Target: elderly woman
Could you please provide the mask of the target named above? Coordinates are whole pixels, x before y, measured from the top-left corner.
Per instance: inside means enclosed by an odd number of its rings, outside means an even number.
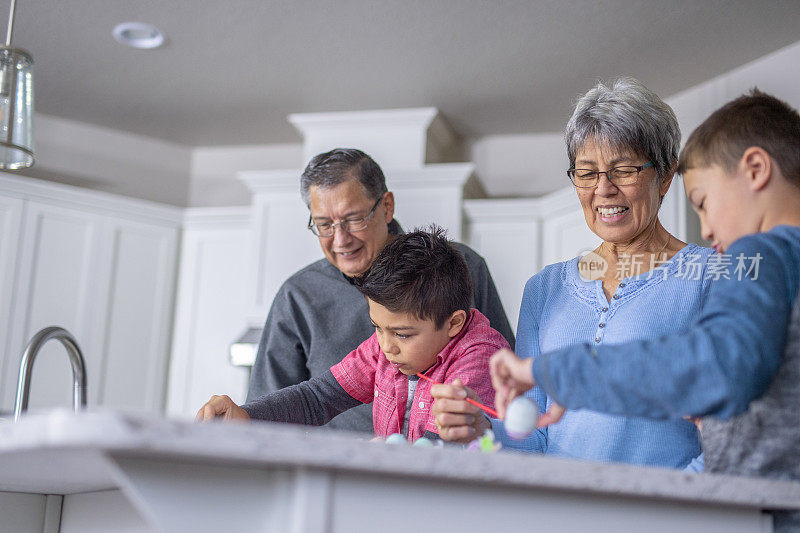
[[[574,186],[588,226],[603,241],[593,252],[545,268],[526,283],[518,324],[516,349],[520,357],[534,358],[541,353],[587,341],[599,346],[660,335],[685,328],[702,307],[708,288],[704,265],[712,250],[682,242],[663,227],[658,218],[659,207],[672,182],[680,144],[680,132],[674,112],[661,99],[634,79],[620,79],[610,87],[600,83],[580,98],[564,133],[571,167],[566,173]],[[492,428],[505,447],[585,459],[684,468],[700,453],[697,429],[690,421],[661,421],[612,416],[586,410],[568,411],[559,424],[538,430],[527,440],[515,441],[506,436],[502,421],[488,419],[461,397],[473,393],[456,384],[439,386],[432,392],[436,399],[433,408],[443,439],[464,442]],[[553,402],[537,387],[528,393],[537,403],[544,414]]]

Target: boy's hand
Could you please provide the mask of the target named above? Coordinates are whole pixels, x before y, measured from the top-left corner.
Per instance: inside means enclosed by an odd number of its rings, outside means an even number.
[[[495,353],[490,359],[490,367],[492,383],[496,392],[495,405],[501,418],[505,417],[506,409],[511,400],[535,386],[532,371],[533,359],[520,359],[512,350],[504,349]]]
[[[196,416],[195,422],[207,422],[219,418],[225,420],[250,420],[250,416],[226,395],[219,396],[215,395],[205,404],[201,407]]]
[[[698,417],[684,416],[683,418],[693,423],[694,423],[697,428],[698,432],[702,433],[703,421],[702,417]]]
[[[440,437],[444,440],[452,442],[467,443],[481,436],[486,429],[491,429],[491,424],[480,409],[464,400],[468,397],[480,402],[482,401],[473,390],[463,385],[460,379],[456,379],[450,384],[438,384],[432,386],[431,393],[434,399],[432,410]]]

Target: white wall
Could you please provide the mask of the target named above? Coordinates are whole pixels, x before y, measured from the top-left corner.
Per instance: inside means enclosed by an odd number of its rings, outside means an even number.
[[[33,167],[16,173],[81,187],[179,206],[186,206],[190,181],[190,159],[192,150],[188,147],[107,128],[36,113],[34,126],[36,162]]]
[[[300,143],[240,146],[198,147],[191,151],[191,183],[188,204],[193,207],[209,207],[250,205],[252,196],[248,188],[236,178],[236,174],[241,171],[284,169],[291,168],[303,168],[306,163],[303,159],[303,149]]]
[[[551,134],[505,135],[487,136],[470,142],[469,151],[470,157],[476,166],[476,171],[489,197],[533,197],[545,195],[569,184],[564,170],[568,167],[562,133]]]
[[[800,108],[800,41],[791,45],[666,99],[676,112],[685,140],[694,129],[711,113],[725,103],[741,95],[756,86],[760,89],[784,100],[796,109]]]

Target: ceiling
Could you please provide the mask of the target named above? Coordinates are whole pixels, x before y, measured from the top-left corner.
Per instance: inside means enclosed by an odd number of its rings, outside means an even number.
[[[288,113],[437,106],[461,135],[470,136],[561,131],[576,95],[586,91],[596,79],[632,74],[665,98],[800,39],[800,1],[686,0],[432,0],[318,0],[218,0],[18,0],[13,45],[29,50],[34,58],[36,108],[40,112],[193,146],[298,142],[301,136],[285,121]],[[158,50],[133,50],[118,44],[111,36],[112,27],[122,21],[140,21],[154,24],[167,35],[167,44]]]

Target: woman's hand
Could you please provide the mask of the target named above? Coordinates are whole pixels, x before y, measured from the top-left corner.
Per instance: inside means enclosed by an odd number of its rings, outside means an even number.
[[[491,424],[479,408],[465,401],[467,396],[481,403],[481,400],[473,390],[463,385],[460,379],[456,379],[450,384],[438,384],[432,386],[431,393],[434,399],[432,410],[440,436],[443,440],[460,443],[467,443],[481,436],[486,429],[491,429]]]
[[[513,399],[535,386],[532,371],[533,359],[520,359],[512,350],[504,349],[495,353],[490,359],[490,367],[492,383],[496,392],[495,405],[501,418],[505,417],[506,408]]]
[[[554,402],[552,402],[548,412],[540,416],[538,423],[538,427],[541,428],[554,424],[560,421],[566,411],[566,409]]]
[[[226,395],[219,396],[215,395],[205,404],[201,407],[196,416],[195,422],[207,422],[219,418],[223,420],[243,420],[250,421],[250,416]]]

